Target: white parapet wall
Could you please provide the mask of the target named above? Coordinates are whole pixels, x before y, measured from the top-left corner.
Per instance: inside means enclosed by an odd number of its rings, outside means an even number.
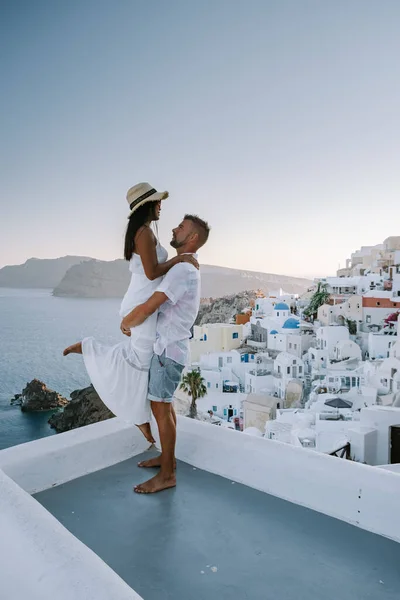
[[[140,600],[140,596],[133,590],[103,561],[64,527],[43,507],[0,470],[0,529],[1,533],[0,550],[0,598],[6,600]]]
[[[136,426],[116,418],[105,421],[53,436],[44,438],[9,448],[0,451],[0,469],[4,472],[27,492],[33,494],[118,463],[144,451],[149,445]]]
[[[400,474],[395,472],[349,461],[272,440],[254,437],[235,431],[188,419],[184,417],[178,417],[177,458],[197,467],[278,497],[339,519],[367,530],[400,542],[400,520],[398,516],[398,500],[400,496]]]

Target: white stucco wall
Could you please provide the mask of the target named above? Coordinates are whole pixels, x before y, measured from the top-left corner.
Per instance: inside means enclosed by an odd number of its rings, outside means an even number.
[[[395,344],[397,340],[397,336],[377,334],[373,333],[368,333],[368,351],[370,359],[385,358],[389,356],[389,351],[391,347]]]
[[[30,493],[35,493],[120,462],[144,451],[149,445],[136,427],[118,419],[112,419],[53,436],[41,439],[9,448],[0,451],[0,468],[26,491]]]
[[[0,598],[8,600],[140,600],[140,596],[131,588],[105,563],[92,551],[82,543],[42,506],[0,470],[0,529],[1,533],[0,554],[1,575],[0,580]]]
[[[363,321],[368,324],[382,325],[385,318],[398,310],[399,309],[393,307],[389,308],[371,307],[363,307]]]
[[[400,425],[400,408],[377,406],[374,406],[361,409],[360,420],[360,426],[363,427],[376,429],[376,450],[375,459],[370,463],[374,465],[384,465],[390,463],[390,427],[393,425]]]
[[[400,474],[340,459],[264,438],[254,438],[232,430],[228,430],[178,417],[177,457],[196,466],[243,484],[337,518],[400,542],[400,520],[398,516],[398,498],[400,494]]]

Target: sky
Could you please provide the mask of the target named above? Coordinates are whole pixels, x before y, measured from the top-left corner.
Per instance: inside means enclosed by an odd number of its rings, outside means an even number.
[[[210,240],[200,252],[201,263],[298,276],[332,275],[359,246],[379,244],[390,235],[400,235],[400,35],[400,2],[394,0],[171,0],[0,0],[0,164],[0,266],[23,263],[29,257],[48,258],[74,254],[109,260],[121,257],[128,212],[126,191],[142,180],[171,195],[163,204],[159,229],[161,242],[168,247],[171,230],[186,212],[198,214],[212,225]]]

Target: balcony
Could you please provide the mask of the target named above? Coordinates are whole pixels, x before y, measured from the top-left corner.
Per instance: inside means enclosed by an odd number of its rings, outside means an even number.
[[[97,600],[163,600],[187,598],[191,600],[215,600],[275,598],[323,600],[351,600],[370,597],[376,600],[397,599],[400,582],[400,523],[398,517],[399,478],[397,474],[287,445],[178,417],[178,487],[153,496],[134,495],[131,486],[153,474],[137,467],[137,461],[152,454],[146,451],[136,429],[115,419],[0,452],[0,526],[7,543],[0,550],[2,569],[2,593],[7,600],[35,597],[44,600],[83,600],[91,597]],[[24,559],[24,575],[20,573],[22,555]]]
[[[265,342],[256,341],[250,338],[248,338],[246,343],[247,343],[248,346],[259,349],[263,349],[267,347],[267,343]]]
[[[259,369],[250,370],[249,373],[250,375],[258,377],[262,376],[263,377],[267,376],[272,374],[272,371],[270,369],[266,369],[258,368]]]

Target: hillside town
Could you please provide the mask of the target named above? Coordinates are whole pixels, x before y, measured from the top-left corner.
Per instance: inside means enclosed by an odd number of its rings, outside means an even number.
[[[191,373],[201,373],[202,386],[195,392],[198,417],[221,427],[235,429],[254,436],[267,438],[372,465],[390,465],[400,461],[400,255],[400,236],[387,238],[382,244],[362,248],[351,255],[344,269],[339,269],[336,276],[316,280],[304,295],[290,294],[281,289],[249,295],[249,305],[232,317],[228,323],[211,323],[195,326],[191,342],[192,364],[184,377],[190,378]],[[177,407],[183,404],[188,388],[182,385],[176,394]]]

